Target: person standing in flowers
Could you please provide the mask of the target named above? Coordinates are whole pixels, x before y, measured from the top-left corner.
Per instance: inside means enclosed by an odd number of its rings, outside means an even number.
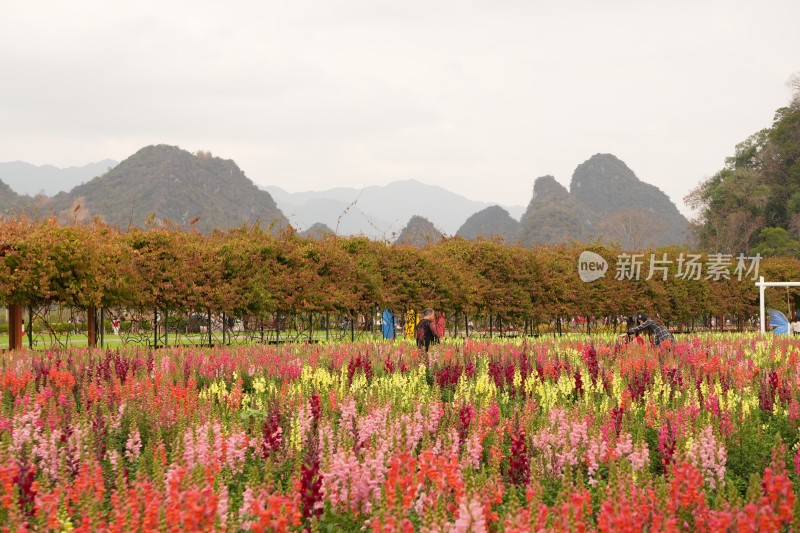
[[[422,311],[422,318],[416,327],[416,339],[418,348],[424,348],[427,354],[430,344],[438,342],[440,338],[444,336],[445,330],[445,317],[443,313],[435,313],[433,309],[429,308]]]
[[[384,339],[390,340],[394,340],[396,337],[396,326],[395,319],[394,315],[391,310],[387,306],[384,310],[381,316],[381,328]]]
[[[670,348],[675,341],[674,337],[668,329],[664,325],[649,317],[645,313],[640,313],[637,317],[638,325],[628,329],[626,335],[636,335],[643,331],[648,333],[656,346],[666,349]]]
[[[403,327],[404,333],[406,338],[410,339],[415,338],[415,330],[417,323],[417,312],[413,309],[409,309],[406,313],[405,318],[403,322]]]

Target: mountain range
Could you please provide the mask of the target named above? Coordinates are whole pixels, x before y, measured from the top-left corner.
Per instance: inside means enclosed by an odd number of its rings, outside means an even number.
[[[19,161],[0,163],[0,179],[18,194],[31,196],[42,194],[49,196],[69,191],[74,187],[86,182],[93,178],[104,174],[116,166],[119,162],[109,159],[104,160],[77,167],[60,168],[50,165],[36,166],[25,162]]]
[[[277,187],[258,188],[233,161],[215,157],[206,152],[191,153],[171,145],[146,146],[115,166],[110,160],[83,167],[84,175],[75,177],[74,169],[68,169],[70,177],[57,182],[63,184],[70,179],[81,179],[81,183],[54,195],[22,196],[5,183],[19,183],[23,174],[42,191],[41,183],[54,188],[52,178],[31,178],[32,169],[44,169],[49,177],[54,167],[39,167],[17,162],[0,167],[0,173],[20,172],[11,176],[0,174],[0,210],[22,212],[35,216],[55,214],[65,222],[83,222],[95,216],[122,228],[169,220],[184,226],[192,225],[204,232],[255,223],[278,230],[290,224],[303,233],[318,238],[328,233],[347,235],[359,234],[382,240],[424,244],[452,234],[468,239],[491,237],[529,246],[540,243],[605,240],[632,249],[644,246],[683,243],[688,239],[688,222],[667,196],[655,186],[642,182],[621,160],[610,154],[596,154],[577,167],[568,190],[550,175],[535,179],[529,206],[502,206],[470,200],[442,188],[408,180],[360,189],[338,188],[315,192],[289,193]],[[105,172],[91,179],[86,176],[97,171],[100,165],[108,165]]]
[[[321,191],[290,193],[276,186],[265,186],[291,224],[301,229],[308,228],[315,223],[321,222],[341,235],[363,234],[369,237],[392,240],[400,232],[413,216],[420,216],[432,222],[442,234],[455,235],[466,219],[475,213],[494,205],[490,203],[471,200],[438,186],[425,184],[415,180],[402,180],[379,186],[367,186],[362,189],[338,187]],[[512,216],[518,219],[524,211],[524,206],[503,206]]]

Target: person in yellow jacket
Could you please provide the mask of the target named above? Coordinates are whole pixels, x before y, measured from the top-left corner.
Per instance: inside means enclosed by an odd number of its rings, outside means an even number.
[[[411,339],[415,339],[415,335],[416,327],[418,319],[416,310],[412,309],[408,309],[405,316],[404,329],[404,334],[406,338]]]

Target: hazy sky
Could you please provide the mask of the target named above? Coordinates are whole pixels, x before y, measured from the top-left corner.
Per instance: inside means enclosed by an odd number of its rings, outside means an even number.
[[[411,178],[440,185],[474,199],[527,206],[535,177],[551,173],[567,187],[575,167],[596,153],[612,153],[627,163],[640,179],[660,187],[686,212],[682,199],[698,182],[719,170],[738,142],[772,123],[774,111],[789,102],[788,78],[800,70],[800,2],[794,0],[762,1],[645,0],[573,1],[502,0],[180,1],[0,0],[0,160],[71,167],[107,158],[123,160],[145,145],[164,143],[235,160],[251,180],[295,192],[341,186],[359,187]]]

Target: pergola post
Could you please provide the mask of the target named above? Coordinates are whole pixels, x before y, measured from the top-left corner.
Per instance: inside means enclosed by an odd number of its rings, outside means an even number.
[[[22,304],[17,303],[7,304],[9,319],[8,323],[9,329],[9,350],[21,350],[23,341],[24,333],[22,327],[22,322],[23,308]]]
[[[765,321],[765,302],[764,298],[765,294],[765,289],[766,287],[763,276],[761,276],[757,285],[759,286],[760,294],[760,333],[763,334],[766,332]]]
[[[765,282],[763,275],[755,285],[759,287],[760,297],[760,330],[761,334],[766,333],[766,326],[765,322],[766,318],[765,301],[764,297],[766,287],[800,287],[800,282]]]
[[[94,348],[97,346],[96,323],[96,307],[89,307],[87,310],[87,330],[88,348]]]

